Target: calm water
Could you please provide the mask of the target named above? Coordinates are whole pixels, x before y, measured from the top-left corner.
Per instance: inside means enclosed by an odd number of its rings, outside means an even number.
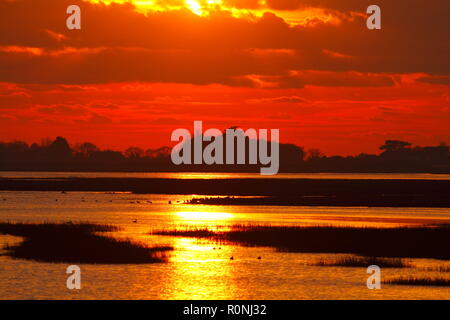
[[[329,224],[348,225],[364,225],[386,227],[444,222],[450,222],[450,209],[422,208],[359,208],[305,207],[229,206],[186,205],[181,203],[192,196],[179,195],[135,195],[127,193],[98,193],[70,192],[66,194],[55,192],[0,192],[0,221],[32,222],[53,221],[61,222],[78,221],[113,224],[123,227],[116,237],[126,237],[152,244],[175,246],[175,250],[169,254],[169,262],[164,264],[128,265],[80,265],[82,272],[82,290],[72,291],[66,289],[66,264],[39,263],[0,256],[0,299],[7,299],[450,299],[450,289],[385,285],[379,290],[368,290],[366,286],[367,273],[364,268],[321,267],[308,265],[316,261],[337,257],[331,254],[280,253],[270,248],[248,248],[232,245],[221,245],[221,249],[212,250],[217,244],[202,240],[147,235],[152,230],[190,225],[225,226],[238,223],[305,225]],[[439,266],[450,266],[449,262],[426,259],[410,259],[417,268],[395,269],[383,269],[382,276],[386,279],[402,275],[409,276],[432,275],[448,277],[449,273],[430,272],[424,269]],[[21,238],[0,235],[0,243],[14,243]],[[31,173],[19,173],[26,176]]]
[[[376,179],[403,179],[442,180],[450,180],[450,174],[440,174],[418,173],[409,174],[399,173],[282,173],[272,176],[263,176],[258,173],[214,173],[192,172],[31,172],[1,171],[0,178],[65,178],[69,177],[74,178],[154,178],[177,179],[221,179],[244,178],[270,178],[275,179],[279,178],[288,179]]]

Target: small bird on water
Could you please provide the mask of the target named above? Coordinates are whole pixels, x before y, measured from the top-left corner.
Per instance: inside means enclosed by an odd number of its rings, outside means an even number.
[[[230,260],[234,260],[234,257],[232,256],[231,255]]]

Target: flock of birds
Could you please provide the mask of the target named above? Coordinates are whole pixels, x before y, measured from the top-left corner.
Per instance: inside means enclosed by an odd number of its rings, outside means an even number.
[[[150,200],[146,200],[138,201],[140,200],[136,200],[134,201],[129,201],[130,204],[137,204],[146,203],[151,204],[154,203]],[[86,201],[83,196],[80,202],[86,202]],[[61,191],[61,194],[65,194],[68,192],[64,191]],[[169,199],[168,204],[172,204],[172,201],[170,200]],[[7,201],[7,199],[5,198],[1,199],[4,201]],[[55,198],[55,202],[57,202],[60,200],[56,199]],[[109,200],[109,202],[113,202],[113,200]],[[100,202],[97,200],[95,200],[95,202]],[[180,203],[180,201],[177,201],[177,203]],[[114,194],[113,192],[112,194]]]
[[[138,201],[140,200],[136,200],[134,201],[129,201],[130,204],[139,204],[144,203],[151,204],[154,203],[150,200],[146,200]],[[85,200],[83,196],[81,199],[81,202],[86,202],[86,198]],[[61,191],[61,194],[65,194],[68,192],[64,191]],[[172,200],[171,202],[169,199],[168,204],[172,204]],[[55,202],[57,202],[60,200],[56,199],[55,198]],[[98,203],[99,202],[97,199],[94,201]],[[109,200],[110,203],[114,202],[112,201],[114,200]],[[8,200],[4,198],[3,201],[4,201]],[[110,193],[113,194],[115,193]],[[181,201],[176,201],[179,202]]]

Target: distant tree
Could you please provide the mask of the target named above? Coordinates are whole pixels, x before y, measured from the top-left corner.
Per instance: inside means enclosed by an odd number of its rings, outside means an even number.
[[[368,159],[372,160],[377,158],[377,155],[371,154],[362,153],[356,156],[357,159],[366,160]]]
[[[49,137],[45,137],[47,138],[42,138],[40,142],[40,146],[42,147],[46,147],[51,146],[49,145],[53,142],[52,141]]]
[[[60,161],[67,160],[71,157],[72,153],[72,150],[69,145],[66,139],[62,137],[58,137],[48,146],[47,151],[48,153],[51,158],[49,160],[55,161],[53,160]]]
[[[167,158],[170,157],[171,152],[171,148],[170,148],[166,146],[156,149],[149,149],[145,151],[145,157],[147,157],[153,159]]]
[[[143,157],[145,153],[144,150],[138,147],[128,147],[130,148],[126,149],[124,154],[126,158],[131,159],[139,159]]]
[[[407,142],[399,140],[386,140],[384,144],[385,145],[380,146],[380,150],[384,150],[386,152],[397,151],[411,147],[412,144],[409,142]]]
[[[91,159],[96,162],[106,163],[104,164],[121,162],[125,159],[122,153],[117,151],[107,150],[103,150],[105,151],[96,151],[91,155]]]
[[[325,158],[325,155],[318,149],[309,149],[307,152],[307,160],[314,160],[318,159]]]
[[[171,148],[165,147],[154,149],[143,150],[137,147],[131,147],[122,152],[107,150],[101,150],[91,142],[85,142],[71,147],[65,138],[59,136],[54,140],[45,139],[40,143],[34,143],[30,146],[25,142],[20,141],[6,142],[0,142],[0,170],[122,170],[164,170],[171,169],[173,165],[170,159]],[[380,155],[362,153],[356,156],[325,156],[319,149],[311,149],[305,152],[303,148],[292,144],[279,144],[280,158],[280,168],[292,172],[432,172],[450,172],[450,147],[444,143],[434,146],[413,146],[408,142],[400,140],[388,140],[380,147],[382,151]],[[245,155],[247,164],[249,158],[250,142],[255,142],[246,136],[244,140],[246,153]],[[236,170],[254,170],[252,166],[235,167],[227,169]],[[204,166],[199,170],[215,170],[219,168]],[[233,154],[237,155],[237,143]],[[225,140],[224,142],[224,155],[226,155]],[[204,142],[203,147],[208,144]]]
[[[293,144],[281,144],[279,145],[280,149],[280,162],[283,164],[298,164],[298,163],[303,161],[305,156],[305,152],[303,148],[304,147],[300,147]]]
[[[27,143],[22,141],[15,141],[8,144],[8,149],[9,147],[10,152],[17,153],[23,153],[27,151],[28,151],[29,148]]]
[[[90,157],[94,152],[99,151],[99,149],[95,144],[88,142],[84,142],[84,143],[76,145],[74,148],[75,151],[80,154],[84,157]]]
[[[422,152],[426,160],[440,162],[449,161],[450,147],[445,144],[446,143],[441,143],[440,145],[431,147],[426,147],[422,148]]]

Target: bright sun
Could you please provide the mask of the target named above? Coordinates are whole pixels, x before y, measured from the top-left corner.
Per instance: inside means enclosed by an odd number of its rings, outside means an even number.
[[[224,10],[228,10],[223,5],[221,0],[183,0],[175,1],[153,0],[85,0],[94,3],[103,3],[107,4],[116,3],[125,3],[129,2],[136,6],[137,10],[141,12],[145,13],[149,11],[163,11],[178,10],[184,8],[188,9],[193,13],[200,16],[203,15],[207,15],[212,8],[220,8]]]
[[[195,14],[200,15],[202,15],[202,8],[200,4],[195,0],[185,0],[187,8]]]
[[[223,3],[222,0],[84,0],[94,3],[102,3],[106,4],[117,3],[131,3],[135,6],[137,11],[146,14],[149,12],[160,12],[186,9],[199,16],[207,16],[216,11],[225,11],[235,18],[253,19],[263,16],[265,12],[271,12],[284,19],[289,24],[294,26],[299,25],[303,25],[320,22],[325,23],[339,23],[339,18],[319,8],[305,8],[291,11],[287,10],[278,10],[268,7],[265,0],[258,0],[259,7],[255,9],[251,9],[247,8],[243,9],[234,7]]]

